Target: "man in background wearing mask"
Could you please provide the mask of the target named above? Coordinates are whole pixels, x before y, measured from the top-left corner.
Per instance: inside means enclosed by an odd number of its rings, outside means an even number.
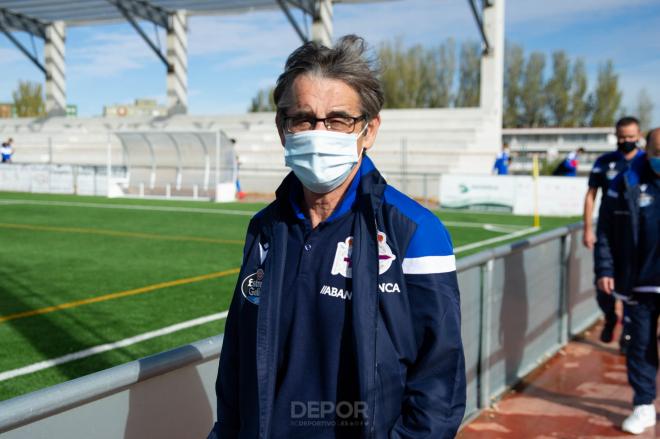
[[[612,152],[606,153],[597,158],[590,173],[588,183],[588,189],[585,195],[583,217],[583,245],[591,250],[595,247],[595,235],[593,229],[593,212],[596,198],[599,188],[603,197],[607,193],[608,187],[618,174],[626,170],[631,160],[643,152],[638,147],[641,133],[639,122],[635,117],[623,117],[616,124],[617,150]],[[615,312],[615,304],[616,300],[612,295],[606,294],[601,290],[597,288],[597,302],[605,317],[605,321],[600,338],[602,342],[607,343],[612,341],[614,331],[618,318]],[[625,329],[621,331],[620,344],[621,350],[624,354],[630,337]]]
[[[647,154],[642,154],[634,159],[627,170],[615,178],[603,199],[603,206],[599,215],[595,257],[598,288],[608,294],[616,293],[626,300],[626,311],[629,321],[627,325],[631,335],[626,358],[628,379],[634,391],[633,413],[623,421],[622,430],[639,435],[647,428],[656,425],[656,413],[654,405],[656,394],[656,377],[658,370],[658,352],[657,325],[660,309],[660,129],[654,129],[647,136]]]
[[[294,51],[288,58],[273,95],[277,106],[276,125],[283,145],[285,164],[292,169],[276,192],[276,200],[251,219],[247,234],[243,263],[227,319],[217,381],[218,419],[209,438],[438,438],[453,438],[464,416],[466,383],[460,324],[460,308],[455,261],[450,236],[436,215],[387,184],[366,153],[375,144],[384,97],[376,70],[366,58],[365,42],[355,35],[341,37],[332,49],[310,41]]]

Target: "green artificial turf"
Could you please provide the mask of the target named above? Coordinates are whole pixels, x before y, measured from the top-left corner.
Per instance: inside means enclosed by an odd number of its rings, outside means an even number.
[[[250,215],[264,207],[264,203],[216,203],[187,201],[119,199],[0,192],[0,317],[191,277],[235,269],[240,266],[243,240]],[[223,311],[228,309],[236,279],[235,271],[221,277],[162,288],[143,293],[0,322],[0,373],[89,348]],[[219,320],[41,371],[0,382],[0,400],[8,398],[221,333],[225,320]],[[508,232],[532,227],[532,218],[503,214],[486,214],[458,211],[440,211],[437,215],[447,223],[455,248],[479,241],[505,236]],[[542,231],[574,222],[577,218],[542,218]],[[51,203],[89,203],[107,206],[146,206],[157,210],[140,210],[79,205],[59,205]],[[458,253],[459,257],[483,250],[484,246]],[[499,231],[487,230],[481,224],[492,224]],[[524,238],[516,237],[492,244],[497,245]],[[26,204],[18,200],[26,200],[34,204]]]

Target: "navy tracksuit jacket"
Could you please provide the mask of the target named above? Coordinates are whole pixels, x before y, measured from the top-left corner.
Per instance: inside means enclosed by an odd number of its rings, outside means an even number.
[[[595,258],[595,270],[598,278],[606,276],[614,278],[616,293],[623,295],[630,295],[636,287],[660,285],[660,246],[658,228],[660,224],[660,202],[657,198],[658,179],[650,168],[645,154],[641,154],[634,159],[628,170],[618,175],[612,182],[603,199],[598,224]]]
[[[600,189],[601,191],[602,200],[605,200],[608,188],[612,181],[622,172],[626,171],[630,163],[626,159],[624,154],[617,150],[612,152],[606,153],[598,157],[593,166],[589,176],[588,183],[589,188]],[[605,315],[606,322],[610,324],[615,324],[618,319],[615,310],[615,297],[597,289],[597,300],[600,308]],[[643,153],[639,148],[635,157]],[[603,204],[601,202],[601,209]]]
[[[613,181],[604,198],[599,221],[595,257],[596,272],[598,277],[613,277],[616,292],[627,297],[626,314],[630,322],[625,325],[631,337],[626,357],[628,379],[634,391],[633,405],[652,404],[656,396],[656,377],[658,370],[657,321],[660,314],[660,178],[652,171],[644,154],[634,159],[627,171],[621,174]]]
[[[352,344],[356,365],[355,375],[360,397],[366,408],[366,421],[362,427],[362,438],[453,438],[464,416],[466,392],[465,368],[460,326],[460,302],[453,251],[448,233],[436,216],[386,183],[367,156],[362,159],[359,182],[352,211],[351,239],[326,243],[330,252],[350,249],[352,280]],[[287,293],[282,286],[286,273],[287,229],[296,218],[290,206],[290,193],[298,182],[293,173],[287,176],[278,190],[276,200],[252,218],[247,233],[243,263],[227,319],[216,385],[219,418],[208,438],[270,438],[274,423],[290,422],[272,417],[278,367],[285,336],[280,330],[282,296]],[[339,266],[327,266],[328,276],[346,275],[339,256]],[[383,259],[382,235],[386,235],[388,262],[385,269],[380,264]],[[320,285],[309,294],[327,294],[327,287]]]

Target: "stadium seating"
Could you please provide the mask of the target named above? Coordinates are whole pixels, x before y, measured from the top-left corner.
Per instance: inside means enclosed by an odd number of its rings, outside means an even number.
[[[14,137],[16,146],[15,163],[45,163],[106,165],[108,155],[108,141],[111,146],[113,165],[127,162],[118,137],[112,133],[119,131],[223,131],[228,137],[237,139],[235,147],[241,163],[240,180],[244,190],[249,192],[272,193],[287,171],[284,165],[280,141],[274,126],[275,113],[248,113],[235,115],[201,116],[180,115],[169,118],[76,118],[6,119],[0,127],[0,136]],[[492,159],[499,146],[489,139],[499,138],[497,130],[480,109],[476,108],[438,109],[383,110],[382,123],[376,146],[370,153],[379,167],[390,180],[417,196],[437,197],[438,175],[444,173],[489,173]],[[159,177],[159,184],[166,183]],[[137,172],[131,178],[138,178]]]

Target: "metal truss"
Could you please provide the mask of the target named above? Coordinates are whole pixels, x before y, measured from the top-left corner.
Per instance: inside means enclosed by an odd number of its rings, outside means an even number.
[[[308,35],[303,31],[300,25],[296,20],[291,11],[289,5],[302,11],[312,17],[312,20],[316,20],[320,18],[320,2],[313,0],[277,0],[277,2],[303,43],[305,43],[309,41]]]
[[[163,28],[168,32],[170,29],[170,15],[172,12],[151,3],[145,0],[107,0],[110,4],[114,5],[129,23],[163,63],[166,67],[168,72],[173,71],[173,67],[162,52],[160,45],[155,43],[144,31],[137,21],[139,19],[143,19]]]
[[[484,47],[484,53],[486,54],[490,53],[490,44],[485,32],[483,20],[483,15],[482,10],[488,7],[492,7],[495,0],[482,0],[480,9],[477,4],[477,0],[467,0],[470,6],[475,20],[478,28],[479,29]]]
[[[36,54],[31,53],[11,32],[14,31],[20,31],[28,33],[32,36],[35,36],[45,40],[47,39],[46,29],[49,23],[45,23],[36,19],[4,8],[0,8],[0,32],[4,33],[11,42],[45,74],[47,75],[46,67],[37,59]]]

